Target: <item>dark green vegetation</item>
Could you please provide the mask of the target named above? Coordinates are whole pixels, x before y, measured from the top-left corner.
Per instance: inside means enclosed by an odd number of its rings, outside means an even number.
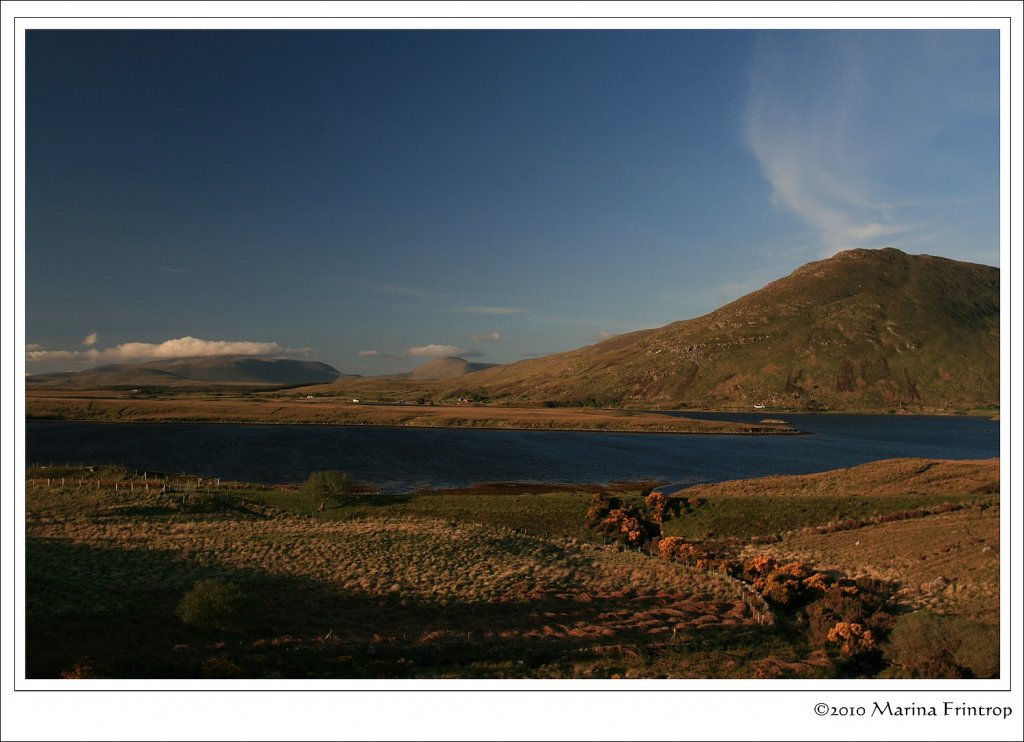
[[[667,500],[628,483],[611,488],[491,485],[465,490],[393,496],[362,491],[339,472],[316,475],[303,487],[251,488],[190,478],[154,479],[115,469],[32,469],[27,472],[27,664],[29,677],[384,678],[582,678],[901,677],[983,677],[999,672],[991,610],[998,602],[998,499],[998,462],[938,462],[899,460],[818,475],[769,478],[694,488]],[[881,573],[898,562],[888,551],[895,528],[909,550],[900,573]],[[922,644],[917,621],[938,638]],[[645,535],[633,546],[634,518]]]
[[[537,404],[750,410],[755,404],[777,409],[868,411],[957,412],[980,408],[999,409],[1000,272],[996,268],[922,255],[917,257],[889,248],[881,250],[851,250],[811,264],[707,315],[662,327],[619,336],[586,348],[476,372],[462,378],[405,387],[375,379],[338,381],[339,393],[370,398],[423,395],[438,401],[471,394],[492,404]]]

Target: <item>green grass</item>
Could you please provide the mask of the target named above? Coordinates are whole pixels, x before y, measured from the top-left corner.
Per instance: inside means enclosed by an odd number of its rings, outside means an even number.
[[[703,498],[697,507],[686,505],[684,496],[675,500],[682,503],[679,514],[663,523],[663,534],[696,539],[748,539],[759,536],[772,536],[805,528],[822,527],[849,518],[866,521],[902,511],[926,509],[945,503],[969,504],[991,500],[992,494],[954,494],[945,495],[845,496],[807,495],[795,498],[780,496],[718,496]],[[312,514],[330,520],[343,520],[405,514],[481,524],[509,529],[531,535],[568,537],[586,541],[601,540],[586,526],[585,515],[595,489],[572,492],[539,492],[535,494],[459,494],[447,495],[429,494],[400,497],[383,495],[365,496],[357,503]],[[310,514],[315,508],[310,501],[295,493],[275,491],[254,491],[243,494],[264,504],[292,512]],[[618,495],[624,503],[640,504],[643,496],[638,492]]]
[[[717,538],[748,539],[759,536],[771,536],[806,528],[827,526],[831,523],[849,518],[865,521],[903,511],[930,508],[947,502],[968,504],[991,500],[992,496],[987,494],[913,495],[898,496],[837,496],[815,495],[793,498],[765,496],[720,496],[704,499],[703,504],[665,523],[663,527],[664,535],[682,536],[690,539]]]

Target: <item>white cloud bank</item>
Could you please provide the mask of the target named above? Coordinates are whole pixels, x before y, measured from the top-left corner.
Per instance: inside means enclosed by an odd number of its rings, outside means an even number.
[[[482,355],[480,352],[462,348],[453,345],[429,344],[429,345],[410,347],[405,352],[406,355],[412,357],[422,357],[439,358],[452,356],[469,357],[473,357]]]
[[[455,356],[466,358],[483,356],[482,352],[447,344],[428,344],[426,345],[410,347],[399,353],[383,352],[375,349],[359,351],[357,355],[364,358],[377,358],[385,360],[402,360],[410,358],[441,358]]]
[[[188,357],[226,355],[268,355],[305,352],[305,350],[290,350],[283,348],[276,342],[226,341],[206,340],[188,336],[169,340],[160,343],[130,342],[107,348],[92,348],[82,351],[47,350],[36,344],[26,345],[26,361],[31,362],[56,361],[60,360],[102,362],[157,360]],[[97,341],[98,335],[94,332],[82,343],[88,345],[88,340]]]

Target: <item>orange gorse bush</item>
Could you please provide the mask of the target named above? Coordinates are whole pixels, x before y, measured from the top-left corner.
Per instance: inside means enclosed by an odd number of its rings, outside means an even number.
[[[658,492],[651,492],[645,499],[645,503],[650,513],[651,520],[657,523],[662,523],[666,518],[669,501],[668,497],[662,493]]]
[[[764,555],[758,555],[747,561],[744,565],[744,571],[753,576],[765,575],[773,571],[777,568],[778,564],[777,560],[770,556]]]
[[[658,556],[664,559],[675,559],[681,545],[685,544],[685,538],[677,536],[669,536],[661,539],[658,544]]]
[[[826,591],[829,589],[831,582],[828,576],[823,573],[817,572],[808,577],[803,580],[803,587],[808,590]]]
[[[840,643],[840,650],[844,656],[850,657],[870,651],[876,648],[876,642],[871,630],[865,628],[861,623],[839,622],[828,632],[828,642]]]
[[[604,522],[614,531],[625,534],[627,542],[632,545],[637,545],[641,543],[643,539],[644,531],[643,527],[639,519],[623,508],[617,508],[609,512]]]
[[[707,568],[706,552],[699,545],[686,542],[683,537],[675,536],[670,536],[662,539],[658,545],[658,556],[664,559],[697,562],[704,561]]]
[[[84,663],[76,663],[72,669],[62,672],[60,676],[63,679],[92,679],[98,677],[94,665],[89,661]]]

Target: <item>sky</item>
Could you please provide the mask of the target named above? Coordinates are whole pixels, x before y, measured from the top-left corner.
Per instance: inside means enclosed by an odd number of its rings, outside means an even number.
[[[25,316],[27,373],[80,370],[97,364],[223,353],[283,356],[323,361],[346,373],[393,374],[449,354],[499,364],[586,346],[617,334],[700,316],[808,263],[853,247],[886,247],[999,266],[999,36],[996,30],[159,31],[29,30],[26,34]]]

